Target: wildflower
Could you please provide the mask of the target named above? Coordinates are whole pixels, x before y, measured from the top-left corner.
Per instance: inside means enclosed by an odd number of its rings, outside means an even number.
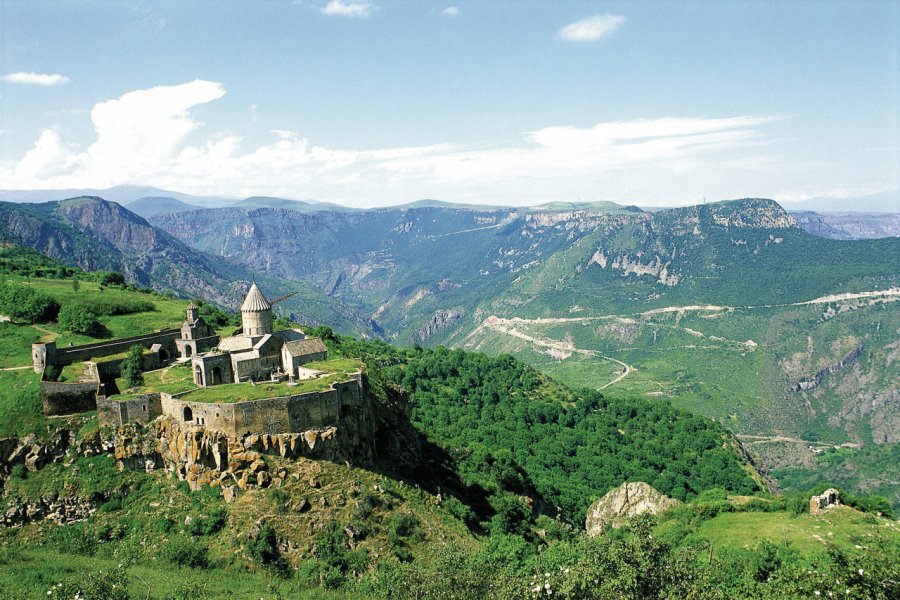
[[[549,590],[550,588],[550,584],[551,583],[547,582],[544,587]]]
[[[821,592],[817,590],[815,590],[814,593],[814,595],[819,596],[821,596]]]
[[[858,572],[861,577],[864,573],[864,570],[861,568],[857,570],[859,571]]]

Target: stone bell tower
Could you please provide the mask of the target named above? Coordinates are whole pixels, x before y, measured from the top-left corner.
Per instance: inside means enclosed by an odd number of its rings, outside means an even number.
[[[273,333],[273,315],[271,303],[265,297],[254,282],[249,291],[241,306],[241,310],[243,330],[243,335],[250,337],[257,337]]]

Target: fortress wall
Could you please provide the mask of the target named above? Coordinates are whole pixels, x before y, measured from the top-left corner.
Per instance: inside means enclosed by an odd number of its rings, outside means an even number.
[[[234,425],[236,404],[222,404],[198,402],[192,402],[178,398],[166,393],[160,393],[162,413],[170,416],[178,422],[182,424],[186,423],[185,418],[185,409],[189,409],[191,418],[188,422],[198,425],[202,423],[204,427],[223,432],[232,437],[238,437]],[[191,397],[188,393],[185,398]]]
[[[361,378],[356,376],[349,381],[335,383],[330,390],[237,403],[219,403],[189,402],[190,394],[186,394],[183,398],[175,398],[165,392],[161,394],[161,413],[171,416],[180,423],[185,423],[185,408],[190,409],[191,424],[204,426],[224,433],[233,438],[238,438],[246,434],[275,433],[297,433],[318,428],[339,426],[342,413],[362,405],[363,391]]]
[[[51,362],[51,357],[47,357],[49,364],[65,365],[88,360],[92,358],[112,355],[127,351],[133,345],[140,345],[147,348],[157,343],[162,344],[172,357],[177,353],[174,340],[180,336],[180,329],[170,329],[150,334],[144,335],[64,348],[57,347]]]
[[[73,414],[96,409],[96,400],[100,385],[99,380],[92,382],[72,383],[41,381],[40,386],[42,400],[43,414],[49,416],[55,416]]]
[[[160,393],[142,394],[131,399],[122,401],[111,401],[102,395],[97,397],[97,403],[98,417],[101,427],[106,426],[118,427],[130,422],[146,424],[163,414]]]
[[[98,421],[101,428],[108,427],[115,428],[124,424],[120,414],[118,402],[111,401],[104,395],[98,395],[96,399]]]

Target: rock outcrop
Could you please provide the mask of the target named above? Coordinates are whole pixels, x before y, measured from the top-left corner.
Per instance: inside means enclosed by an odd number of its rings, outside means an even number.
[[[587,512],[586,523],[587,534],[591,537],[601,535],[610,528],[619,528],[630,518],[644,513],[659,514],[680,503],[679,501],[668,497],[659,492],[647,483],[639,482],[627,482],[612,490],[591,505]]]
[[[819,385],[824,378],[828,375],[839,372],[856,363],[862,355],[865,345],[861,343],[849,352],[839,360],[817,371],[813,376],[802,379],[792,385],[791,390],[797,392],[812,390]]]

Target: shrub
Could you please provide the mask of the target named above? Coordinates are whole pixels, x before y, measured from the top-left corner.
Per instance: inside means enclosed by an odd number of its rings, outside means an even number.
[[[88,306],[75,304],[63,306],[59,311],[58,318],[58,322],[61,327],[74,333],[89,335],[99,330],[100,324],[95,314]]]
[[[75,580],[54,590],[53,597],[64,598],[78,598],[82,600],[129,600],[130,596],[128,591],[129,579],[125,565],[121,565],[107,572],[102,570],[85,572]]]
[[[126,386],[130,388],[139,386],[144,384],[143,371],[143,355],[144,349],[138,345],[132,345],[129,349],[125,358],[121,364],[121,374]]]
[[[94,532],[83,523],[74,523],[57,527],[52,530],[49,539],[50,545],[62,552],[71,553],[86,556],[92,556],[96,553],[98,545],[98,540]]]
[[[281,575],[285,575],[287,572],[288,565],[280,553],[278,546],[277,532],[269,524],[264,522],[260,527],[255,536],[251,535],[245,546],[248,555],[255,561]]]
[[[196,540],[179,535],[170,538],[160,549],[160,557],[174,565],[201,568],[205,568],[209,566],[208,551],[206,545]]]
[[[210,514],[201,516],[193,519],[190,524],[188,531],[191,535],[198,536],[206,536],[213,535],[223,529],[227,520],[228,514],[226,509],[220,507],[212,510]]]
[[[0,285],[0,312],[9,316],[13,319],[33,323],[50,321],[56,318],[61,306],[51,297],[41,292],[22,285]]]
[[[142,300],[141,301],[101,299],[93,302],[89,308],[97,317],[101,316],[124,315],[145,312],[150,312],[156,309],[155,305],[151,302]]]
[[[118,272],[100,272],[99,275],[98,280],[101,285],[110,286],[121,286],[125,284],[125,279],[123,274]]]

